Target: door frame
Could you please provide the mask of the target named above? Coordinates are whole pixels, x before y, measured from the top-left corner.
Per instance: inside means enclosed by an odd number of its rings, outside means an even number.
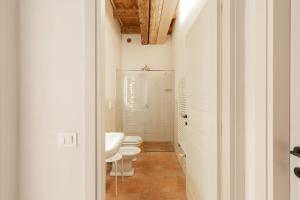
[[[97,26],[98,15],[100,15],[98,11],[98,0],[85,0],[83,5],[85,13],[84,17],[85,27],[85,65],[86,67],[84,72],[85,74],[85,117],[85,139],[83,143],[85,151],[84,155],[85,161],[85,199],[90,200],[97,200],[98,186],[102,183],[98,184],[98,180],[100,180],[101,173],[98,173],[103,169],[98,169],[99,163],[98,165],[97,141],[100,137],[97,137],[98,127],[102,125],[97,123],[97,92],[98,84],[97,80],[98,62],[99,58],[97,58],[98,45],[97,32],[98,24]]]
[[[241,20],[238,12],[241,7],[235,0],[220,0],[221,5],[220,10],[222,21],[220,29],[222,29],[221,46],[222,52],[220,60],[221,72],[221,78],[220,87],[222,95],[221,102],[221,123],[220,125],[222,138],[221,143],[221,165],[219,167],[221,178],[220,183],[220,199],[225,200],[239,200],[244,193],[244,169],[243,154],[244,150],[243,146],[244,136],[239,132],[243,128],[243,124],[238,122],[241,112],[242,104],[236,104],[244,102],[241,93],[242,76],[243,72],[239,67],[238,53],[242,46],[237,46],[237,36],[241,34],[241,30],[237,28]],[[105,50],[104,44],[105,38],[104,31],[105,27],[104,23],[105,11],[105,0],[85,0],[86,20],[86,84],[86,141],[85,139],[86,150],[85,154],[86,160],[86,199],[93,200],[105,200],[105,172],[104,143],[105,139],[102,133],[104,129],[104,117],[103,112],[104,106],[104,76]]]
[[[268,22],[267,27],[267,75],[266,79],[267,83],[267,161],[267,200],[273,200],[290,199],[290,152],[289,154],[290,146],[290,85],[291,39],[291,4],[293,0],[284,1],[280,0],[268,0],[267,13]]]
[[[290,103],[290,107],[291,105],[290,112],[290,117],[291,115],[290,122],[290,126],[291,124],[290,131],[290,150],[293,150],[294,147],[292,135],[291,135],[293,131],[295,135],[295,130],[291,129],[293,128],[292,126],[294,122],[295,124],[295,120],[292,119],[293,115],[293,110],[292,106],[295,104],[295,100],[293,100],[293,92],[295,86],[292,86],[296,83],[293,84],[294,78],[296,76],[291,75],[295,72],[296,65],[295,60],[296,55],[297,57],[297,52],[295,52],[295,46],[296,48],[295,40],[298,40],[295,38],[296,34],[296,32],[295,34],[296,29],[294,26],[296,23],[295,19],[298,19],[295,17],[298,10],[296,10],[296,0],[291,0],[291,11],[290,9],[291,15],[291,20],[290,47],[291,50],[290,55],[290,75],[291,73],[290,80],[290,98],[291,96]],[[294,171],[292,167],[299,167],[293,165],[298,162],[293,162],[293,159],[297,159],[297,158],[291,155],[290,162],[290,199],[294,198],[298,195],[292,195],[293,190],[295,190],[295,186],[291,185],[293,184],[293,177],[295,176]]]
[[[222,30],[221,42],[222,54],[222,61],[221,68],[222,74],[221,81],[222,93],[222,142],[222,161],[221,200],[239,200],[245,198],[245,148],[244,105],[245,96],[244,98],[244,73],[245,71],[243,66],[244,62],[244,50],[245,46],[244,41],[244,1],[236,0],[221,0],[221,6],[222,18],[221,22]]]

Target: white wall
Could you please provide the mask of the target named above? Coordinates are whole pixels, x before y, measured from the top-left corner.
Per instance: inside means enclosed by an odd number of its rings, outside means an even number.
[[[219,159],[218,150],[218,114],[219,91],[218,88],[218,62],[217,17],[217,0],[208,0],[196,19],[187,35],[186,49],[187,53],[186,78],[188,125],[186,131],[186,167],[187,181],[188,197],[195,200],[202,199],[206,199],[217,200],[219,195],[218,180],[220,182],[218,170]]]
[[[173,69],[172,62],[172,52],[171,41],[172,40],[168,39],[165,44],[159,45],[141,45],[141,36],[134,34],[123,34],[122,37],[122,68],[127,69],[141,69],[146,64],[152,69]],[[127,38],[131,38],[132,42],[127,44]]]
[[[18,183],[17,185],[18,167],[18,68],[17,27],[17,0],[1,0],[0,3],[0,73],[0,200],[18,200]]]
[[[105,116],[106,121],[105,125],[107,131],[116,131],[116,69],[121,67],[121,50],[122,46],[120,27],[119,23],[113,16],[113,10],[111,4],[109,0],[106,0],[106,8],[105,31],[105,36],[106,34],[105,43],[105,88],[106,118]]]
[[[20,88],[20,193],[20,200],[84,200],[86,183],[85,170],[86,160],[85,156],[86,122],[86,86],[85,82],[86,62],[85,58],[86,54],[85,15],[85,0],[21,0],[20,5]],[[57,144],[57,133],[63,131],[73,131],[78,133],[78,146],[74,148],[60,148]]]
[[[185,1],[180,1],[177,10],[177,14],[175,24],[172,35],[171,39],[172,53],[172,66],[174,66],[175,72],[175,124],[178,125],[178,95],[179,82],[187,76],[187,68],[186,66],[188,62],[186,52],[186,40],[187,34],[191,27],[194,23],[201,10],[205,4],[207,0],[194,0],[189,2]],[[178,139],[182,141],[179,142],[184,148],[185,144],[185,136],[178,138],[177,134],[177,127],[175,127],[175,133],[174,137],[175,141],[175,149],[177,153],[182,153],[183,149],[179,148],[178,147]],[[183,166],[185,165],[184,160],[180,156],[179,159]]]
[[[184,143],[184,150],[187,154],[186,163],[187,185],[188,195],[189,199],[217,199],[219,194],[217,181],[218,175],[218,157],[217,153],[218,149],[218,139],[217,135],[218,127],[217,107],[218,99],[218,89],[217,48],[217,1],[212,0],[204,1],[180,1],[174,32],[172,36],[173,58],[173,63],[175,67],[175,72],[176,80],[175,84],[176,92],[176,107],[178,107],[178,86],[182,79],[185,79],[186,85],[187,110],[188,118],[188,125],[183,134],[181,144]],[[177,153],[180,150],[176,149]]]
[[[193,0],[188,2],[182,1],[179,2],[177,13],[175,24],[171,39],[172,53],[172,65],[176,71],[175,76],[175,100],[177,103],[178,97],[178,86],[180,79],[184,78],[187,72],[185,67],[187,62],[186,47],[186,36],[191,27],[194,23],[197,17],[201,11],[207,0]]]
[[[184,133],[184,131],[180,131],[179,125],[183,123],[180,120],[178,116],[180,115],[179,110],[179,103],[178,99],[179,91],[178,93],[180,79],[181,81],[186,75],[186,70],[184,66],[186,65],[186,46],[185,42],[186,38],[185,27],[189,20],[183,20],[184,16],[183,15],[184,6],[189,4],[183,1],[179,1],[179,4],[177,10],[177,14],[175,22],[171,39],[172,45],[172,64],[175,70],[175,81],[174,85],[175,91],[175,99],[174,104],[175,102],[174,122],[175,126],[174,131],[174,143],[175,151],[177,155],[184,153],[185,149],[184,150],[185,144],[185,137],[183,134],[182,137],[178,136],[179,131]],[[179,161],[184,170],[186,166],[185,158],[178,156]],[[181,147],[178,146],[180,143]],[[182,85],[184,82],[182,80]]]

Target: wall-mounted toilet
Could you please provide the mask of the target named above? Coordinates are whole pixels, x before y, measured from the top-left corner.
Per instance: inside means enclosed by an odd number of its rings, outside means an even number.
[[[136,160],[137,158],[137,156],[141,151],[140,147],[142,143],[142,138],[138,136],[125,136],[121,147],[119,151],[119,153],[121,153],[123,157],[123,176],[133,176],[134,174],[134,169],[132,166],[132,162]],[[113,168],[110,173],[111,176],[115,176],[115,171]],[[121,170],[118,170],[117,174],[118,176],[121,175]]]
[[[140,147],[142,143],[143,142],[141,137],[139,136],[125,136],[123,142],[122,141],[122,146],[133,146]]]

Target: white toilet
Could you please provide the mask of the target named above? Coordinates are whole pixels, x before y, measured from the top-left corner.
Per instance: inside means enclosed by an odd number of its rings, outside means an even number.
[[[123,176],[133,176],[134,174],[134,169],[132,166],[132,162],[136,160],[137,158],[137,156],[141,151],[140,147],[142,143],[142,138],[138,136],[125,136],[121,147],[119,151],[119,153],[121,153],[123,157]],[[112,169],[110,174],[111,176],[115,176],[115,171],[116,170]],[[121,170],[118,170],[117,175],[120,176],[121,174]],[[119,167],[121,167],[120,164]]]
[[[125,136],[123,141],[122,144],[123,147],[131,146],[132,148],[132,146],[136,147],[140,147],[142,143],[143,142],[142,137],[138,136]],[[137,159],[137,157],[136,157],[131,161],[136,161]]]
[[[139,136],[125,136],[123,142],[122,141],[122,146],[133,146],[140,147],[142,143],[142,138]]]

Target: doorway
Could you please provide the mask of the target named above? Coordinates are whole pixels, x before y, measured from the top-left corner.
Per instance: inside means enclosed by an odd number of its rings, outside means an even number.
[[[182,67],[186,69],[186,73],[174,71],[174,91],[178,90],[181,76],[186,75],[187,93],[187,123],[185,131],[185,137],[193,136],[184,141],[187,150],[179,154],[175,153],[175,160],[178,156],[187,157],[186,164],[186,174],[189,178],[188,181],[188,194],[190,199],[197,199],[201,196],[216,199],[221,199],[221,168],[221,162],[220,151],[221,153],[220,122],[220,97],[221,91],[219,86],[221,74],[220,75],[219,34],[219,17],[220,5],[218,0],[212,0],[197,5],[194,11],[202,14],[192,16],[193,22],[188,25],[191,31],[187,31],[184,35],[188,35],[188,39],[184,39],[184,49],[179,50],[188,50],[189,55],[184,54],[184,63],[181,63]],[[140,82],[139,86],[144,85],[148,75],[152,76],[150,72],[130,72],[123,69],[116,71],[116,87],[124,88],[126,76],[136,78],[138,74],[145,77]],[[98,106],[99,110],[98,115],[104,118],[106,114],[105,107],[110,107],[111,101],[106,99],[104,94],[105,88],[108,84],[102,83],[97,97],[103,100]],[[116,98],[116,111],[127,114],[124,106],[125,94],[120,92],[121,96]],[[146,118],[148,113],[143,111],[142,116],[143,126],[138,133],[145,136],[147,130],[145,127]],[[178,142],[174,139],[177,137],[176,132],[177,121],[175,120],[172,127],[169,129],[174,129],[175,136],[171,137],[171,144],[178,148]],[[197,33],[201,33],[200,29],[209,26],[207,31],[202,33],[203,38],[199,41],[192,42],[197,38]],[[125,130],[128,123],[124,122],[124,118],[116,119],[116,124],[120,124],[124,127],[117,131]],[[105,119],[98,134],[103,146],[103,135],[105,131]],[[206,163],[207,160],[208,164],[202,165],[203,173],[206,176],[200,177],[199,172],[196,168],[199,163]],[[99,82],[105,80],[105,70],[100,67],[99,74]],[[106,192],[105,185],[104,169],[100,174],[102,182],[101,186]],[[167,97],[163,98],[169,98],[172,88],[165,87],[163,92]],[[214,176],[212,184],[205,187],[206,182],[212,180],[210,175]],[[195,47],[198,43],[204,42],[205,45],[201,47]],[[203,73],[201,79],[196,78],[197,73]],[[176,110],[178,105],[175,98],[174,105]],[[201,152],[200,159],[197,158],[197,152]],[[202,51],[201,55],[197,55],[198,50]],[[100,41],[104,43],[105,39],[103,37]],[[102,46],[100,49],[104,52],[105,48]],[[141,198],[137,193],[135,198]],[[173,117],[177,115],[179,113],[173,113]],[[212,34],[209,34],[210,31],[216,31]],[[213,70],[209,70],[208,66],[213,68]],[[144,89],[143,96],[147,94]],[[173,168],[168,163],[169,169]],[[144,137],[150,140],[150,136]],[[173,185],[169,181],[168,186]],[[168,112],[164,112],[167,116],[168,119]],[[213,23],[208,22],[212,19]],[[205,76],[206,72],[210,75]],[[227,160],[229,164],[232,161]],[[104,162],[102,159],[101,166]],[[208,51],[204,50],[208,47]],[[207,119],[204,115],[208,115]],[[212,154],[212,156],[204,156]],[[118,87],[118,80],[120,84]],[[102,148],[102,155],[104,150]],[[102,192],[101,197],[104,196]]]

